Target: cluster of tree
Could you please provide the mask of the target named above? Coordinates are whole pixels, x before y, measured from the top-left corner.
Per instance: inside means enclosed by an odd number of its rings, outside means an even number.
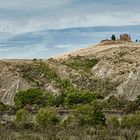
[[[82,129],[89,133],[94,133],[94,137],[95,136],[101,137],[103,132],[108,134],[107,138],[115,135],[117,136],[121,135],[122,131],[127,130],[131,132],[134,128],[135,131],[140,129],[140,112],[137,112],[138,109],[137,106],[140,106],[140,95],[134,102],[129,102],[124,100],[120,100],[114,96],[110,96],[109,100],[103,101],[99,100],[104,98],[98,93],[94,93],[72,89],[69,87],[70,82],[66,80],[62,82],[62,86],[67,89],[70,88],[58,96],[54,96],[50,93],[37,88],[28,89],[27,91],[22,91],[16,94],[15,99],[15,104],[19,110],[16,113],[16,118],[15,123],[9,126],[13,128],[11,129],[29,130],[32,132],[37,131],[41,132],[45,130],[48,131],[51,129],[54,129],[50,132],[53,136],[53,130],[57,135],[62,130],[68,130],[68,133],[71,133],[74,128],[77,133],[83,133]],[[131,114],[127,114],[123,116],[113,116],[106,118],[104,112],[103,114],[103,109],[120,109],[122,108],[126,109]],[[67,105],[69,112],[65,115],[68,117],[63,117],[63,115],[59,112],[61,108],[56,108],[62,105]],[[29,107],[35,108],[36,110],[34,113]],[[2,103],[0,108],[5,109],[5,107]],[[129,135],[127,133],[122,137]],[[94,130],[95,132],[88,132]],[[135,109],[135,112],[131,111]],[[73,135],[72,133],[68,135]],[[136,105],[133,104],[138,104]],[[88,135],[90,134],[85,134]]]
[[[61,83],[65,90],[63,90],[61,94],[55,96],[54,97],[52,93],[44,91],[40,89],[36,88],[32,88],[25,91],[21,91],[16,94],[14,98],[14,101],[17,108],[22,108],[26,107],[39,108],[47,106],[56,106],[54,107],[66,106],[70,108],[73,108],[74,106],[87,104],[98,99],[102,99],[104,98],[100,93],[81,90],[75,89],[71,87],[69,87],[69,82],[66,80],[65,80]]]
[[[140,42],[140,40],[136,39],[135,43],[136,42]]]
[[[35,122],[40,126],[44,128],[51,125],[59,125],[63,123],[64,125],[68,124],[67,125],[74,123],[72,122],[75,122],[75,124],[82,125],[82,126],[85,125],[93,126],[100,125],[105,125],[106,120],[105,116],[102,111],[102,107],[100,103],[98,102],[93,102],[92,104],[88,105],[79,106],[75,111],[67,114],[67,118],[65,119],[60,115],[59,110],[53,107],[47,107],[39,109],[36,115],[35,116],[35,120],[34,120],[32,115],[31,112],[30,112],[25,109],[20,109],[16,114],[16,120],[17,124],[24,126],[27,126],[27,124]]]

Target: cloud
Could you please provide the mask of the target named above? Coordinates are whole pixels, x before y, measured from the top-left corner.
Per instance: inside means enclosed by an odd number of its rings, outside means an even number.
[[[119,0],[115,1],[111,0],[59,0],[6,0],[0,0],[0,31],[3,32],[7,32],[17,34],[41,30],[50,29],[69,28],[74,27],[97,26],[121,25],[129,25],[140,24],[140,11],[139,9],[140,1],[136,0]]]
[[[66,49],[73,50],[78,48],[82,48],[89,45],[90,44],[61,44],[54,46],[54,48],[59,49]]]
[[[28,49],[28,52],[32,52],[47,51],[51,49],[47,48],[45,44],[38,44],[31,46],[27,46],[29,45],[22,47],[18,46],[20,47],[16,46],[17,47],[12,46],[8,47],[10,46],[6,46],[1,44],[0,47],[0,52],[11,52],[9,51],[20,52],[18,51],[24,52],[25,50],[25,53]]]

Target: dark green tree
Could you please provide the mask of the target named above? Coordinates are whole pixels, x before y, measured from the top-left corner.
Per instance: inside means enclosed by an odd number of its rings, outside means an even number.
[[[82,125],[86,124],[95,126],[100,125],[104,125],[106,120],[105,116],[102,111],[102,107],[100,103],[96,101],[95,101],[90,105],[84,105],[80,107],[79,107],[78,111],[76,115],[79,120],[80,124]]]
[[[21,91],[16,94],[14,98],[15,105],[20,108],[22,108],[26,106],[28,104],[33,105],[37,105],[42,107],[43,106],[50,104],[51,100],[53,100],[51,95],[50,93],[46,93],[43,91],[39,89],[35,88],[30,88],[32,89],[29,89],[25,91]]]
[[[111,36],[111,40],[116,41],[116,36],[114,34]]]

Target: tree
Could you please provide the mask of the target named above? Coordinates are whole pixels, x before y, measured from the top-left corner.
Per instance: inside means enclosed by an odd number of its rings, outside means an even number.
[[[103,99],[104,98],[100,93],[96,92],[85,91],[76,90],[74,91],[70,92],[72,93],[68,93],[67,98],[66,96],[65,103],[69,106],[71,106],[80,104],[84,104],[91,103],[91,102],[96,100],[97,99]]]
[[[44,106],[50,102],[51,102],[51,100],[52,96],[48,93],[46,93],[39,89],[35,88],[32,88],[25,91],[21,91],[16,94],[14,98],[15,105],[20,108],[22,108],[26,106],[27,104],[34,105]]]
[[[116,41],[116,36],[114,34],[111,36],[111,40]]]
[[[79,120],[81,125],[87,124],[95,126],[100,125],[104,125],[106,120],[105,116],[102,111],[102,107],[100,103],[96,101],[95,101],[90,105],[84,105],[80,107],[79,108],[77,113],[76,114],[76,115]]]
[[[60,121],[60,117],[58,111],[54,108],[43,108],[39,110],[36,116],[36,119],[37,123],[43,127],[45,127],[49,125],[55,125],[59,123]]]

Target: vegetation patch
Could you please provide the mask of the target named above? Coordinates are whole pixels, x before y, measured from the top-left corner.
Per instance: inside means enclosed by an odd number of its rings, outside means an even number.
[[[85,72],[90,72],[91,68],[96,65],[99,61],[98,59],[94,58],[91,59],[85,58],[81,56],[76,56],[78,57],[70,57],[68,61],[63,61],[62,64],[66,65],[78,71],[81,70]]]

